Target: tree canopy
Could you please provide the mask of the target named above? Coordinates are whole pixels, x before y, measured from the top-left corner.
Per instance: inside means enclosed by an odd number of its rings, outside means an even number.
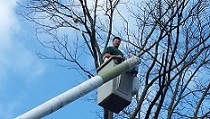
[[[77,0],[30,0],[24,3],[21,3],[24,8],[23,15],[26,19],[35,23],[37,27],[37,38],[44,47],[55,51],[53,55],[38,53],[39,58],[60,60],[68,63],[68,68],[79,70],[85,76],[94,76],[96,73],[96,69],[103,61],[103,54],[104,50],[109,44],[110,39],[115,36],[121,37],[123,43],[121,48],[128,58],[141,52],[145,52],[141,59],[138,76],[140,81],[139,85],[140,89],[138,95],[135,96],[133,103],[119,114],[114,114],[115,118],[141,119],[156,118],[173,119],[182,118],[210,118],[210,81],[209,77],[210,71],[210,4],[209,0],[142,0],[138,1],[132,0]],[[85,64],[80,58],[88,56],[94,62],[92,66]],[[43,33],[51,37],[43,40],[39,35]]]

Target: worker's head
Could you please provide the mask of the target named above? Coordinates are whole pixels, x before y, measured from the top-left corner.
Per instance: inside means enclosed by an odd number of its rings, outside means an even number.
[[[118,37],[114,37],[113,40],[113,46],[117,48],[118,48],[121,42],[121,39]]]

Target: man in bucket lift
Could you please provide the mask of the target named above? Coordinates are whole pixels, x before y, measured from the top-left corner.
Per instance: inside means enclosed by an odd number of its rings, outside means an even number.
[[[104,53],[105,60],[105,62],[107,58],[108,59],[112,57],[113,56],[118,58],[115,59],[115,63],[118,64],[125,60],[126,59],[121,51],[118,49],[121,43],[121,38],[119,37],[114,37],[112,41],[112,45],[114,46],[110,46],[105,49],[105,55]],[[136,78],[137,73],[138,73],[137,69],[134,68],[134,69],[129,72],[133,73],[133,74]],[[136,68],[138,68],[137,66]]]
[[[112,45],[114,46],[110,46],[105,49],[105,52],[104,57],[108,59],[113,56],[117,56],[118,57],[116,61],[117,65],[118,64],[125,60],[125,58],[122,52],[118,49],[120,45],[121,41],[122,40],[118,37],[114,37],[112,41]]]
[[[123,73],[120,76],[113,78],[115,80],[112,80],[102,85],[98,90],[98,104],[103,107],[104,107],[105,111],[104,116],[107,116],[108,110],[110,110],[112,112],[118,113],[124,109],[124,108],[130,104],[132,99],[132,95],[134,95],[138,93],[136,86],[137,84],[135,80],[136,78],[137,80],[136,76],[138,72],[138,67],[131,69],[130,70]],[[125,58],[122,52],[118,49],[120,45],[121,41],[122,40],[118,37],[114,37],[112,41],[112,45],[114,46],[110,46],[106,48],[104,53],[105,61],[97,70],[100,74],[101,73],[110,69],[109,68],[113,67],[119,64],[125,60]]]

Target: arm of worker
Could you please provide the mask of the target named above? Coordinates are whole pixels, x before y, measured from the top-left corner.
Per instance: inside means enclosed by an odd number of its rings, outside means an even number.
[[[104,56],[106,58],[110,58],[112,55],[108,53],[105,53]]]
[[[109,59],[109,58],[113,56],[117,56],[120,60],[120,62],[124,61],[126,58],[121,55],[112,55],[108,53],[106,53],[105,52],[104,57]]]

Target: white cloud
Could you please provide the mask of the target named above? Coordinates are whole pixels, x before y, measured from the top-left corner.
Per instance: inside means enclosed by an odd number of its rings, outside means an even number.
[[[0,118],[7,119],[14,117],[15,114],[18,107],[20,107],[20,104],[23,104],[22,99],[25,96],[20,93],[25,93],[24,87],[15,87],[17,81],[19,83],[18,86],[22,85],[22,86],[26,85],[25,82],[27,83],[31,83],[32,79],[36,79],[36,77],[42,75],[45,70],[45,66],[42,64],[33,51],[35,50],[26,43],[28,42],[23,39],[20,38],[24,38],[30,36],[22,33],[27,33],[31,31],[23,31],[25,26],[21,26],[20,22],[16,13],[17,5],[17,1],[19,0],[0,0],[0,55],[0,94],[1,92],[0,101]],[[21,96],[18,99],[17,96]],[[13,93],[16,92],[17,90],[17,93]],[[10,88],[13,87],[12,89]]]
[[[15,17],[14,10],[16,3],[16,1],[10,0],[6,1],[4,0],[0,0],[0,22],[1,20],[0,25],[1,26],[0,29],[1,36],[0,34],[1,41],[0,39],[1,50],[5,47],[9,47],[8,46],[10,43],[10,36],[11,32],[18,28],[17,23],[17,21]],[[3,48],[2,47],[3,45]]]
[[[19,34],[17,33],[21,30],[22,30],[18,20],[15,12],[17,5],[17,0],[0,0],[0,51],[0,79],[0,87],[2,86],[5,80],[12,73],[28,77],[39,75],[44,71],[44,66],[39,61],[39,60],[34,54],[33,50],[27,48],[23,41],[19,41],[21,40],[16,37],[19,35],[25,35],[23,34]]]

